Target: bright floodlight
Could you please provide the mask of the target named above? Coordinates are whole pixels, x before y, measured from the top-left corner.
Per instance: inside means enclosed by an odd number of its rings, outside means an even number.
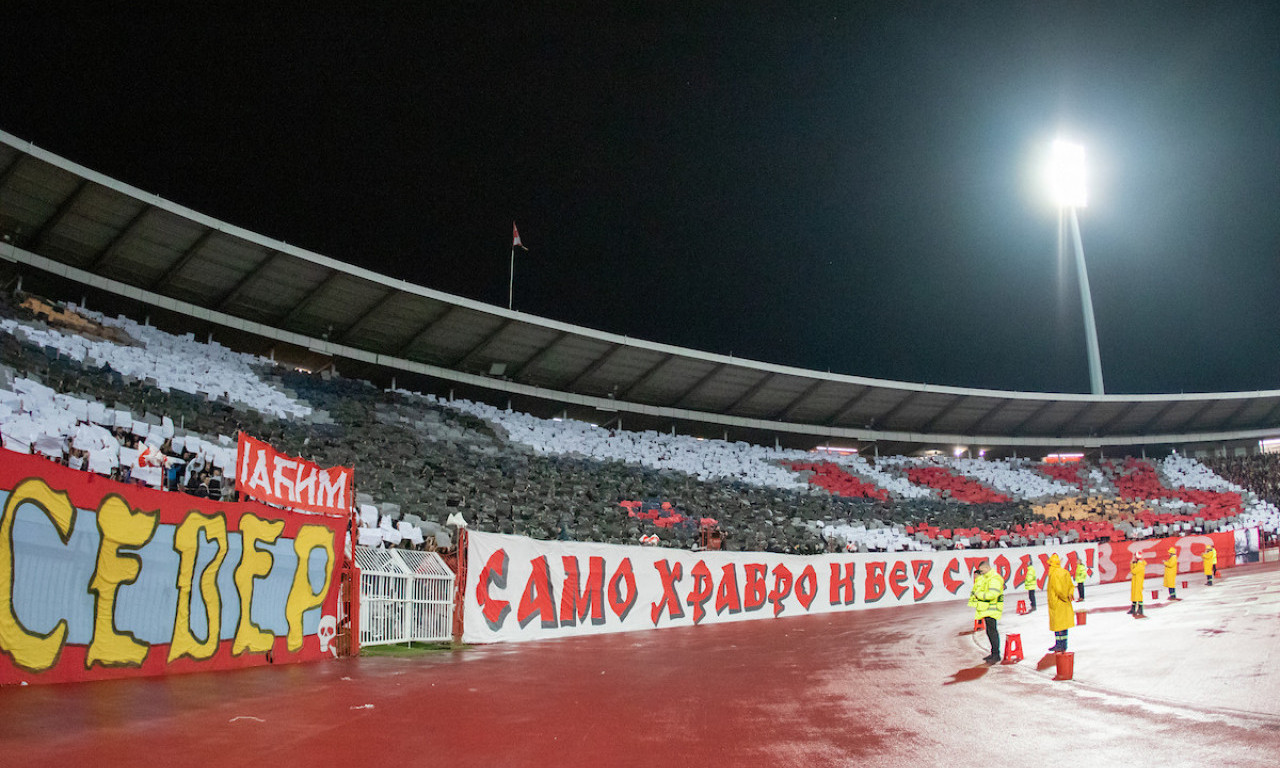
[[[1058,206],[1064,208],[1078,208],[1085,207],[1087,202],[1085,180],[1084,148],[1080,145],[1056,139],[1052,146],[1052,153],[1050,177],[1054,199]]]

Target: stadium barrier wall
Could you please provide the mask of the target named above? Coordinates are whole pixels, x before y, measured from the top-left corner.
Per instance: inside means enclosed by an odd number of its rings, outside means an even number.
[[[0,450],[0,685],[79,681],[223,669],[336,657],[335,637],[345,518],[295,513],[251,502],[222,502],[116,482],[91,473],[69,469],[40,457]]]
[[[1092,573],[1086,583],[1099,583],[1095,543],[1005,549],[798,556],[757,552],[686,551],[648,547],[535,540],[519,536],[471,531],[467,533],[463,641],[473,643],[515,641],[760,619],[968,599],[974,566],[988,558],[1005,579],[1009,596],[1021,588],[1028,564],[1036,564],[1038,586],[1043,587],[1050,555],[1058,553],[1071,571],[1082,559]]]
[[[1187,536],[1103,543],[1099,547],[1098,559],[1101,583],[1112,583],[1130,580],[1129,564],[1135,554],[1147,562],[1146,579],[1163,579],[1162,563],[1167,558],[1169,548],[1176,548],[1179,557],[1178,574],[1203,574],[1203,553],[1211,542],[1218,553],[1217,563],[1220,570],[1234,566],[1237,560],[1237,543],[1234,531]]]

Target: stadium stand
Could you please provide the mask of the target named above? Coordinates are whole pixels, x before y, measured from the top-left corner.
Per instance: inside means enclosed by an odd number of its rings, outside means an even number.
[[[1117,539],[1256,526],[1273,535],[1280,531],[1280,513],[1248,483],[1275,494],[1274,462],[1236,462],[1229,480],[1185,455],[1062,466],[1036,461],[831,455],[647,431],[631,432],[565,419],[546,419],[481,403],[377,388],[366,382],[287,369],[271,361],[134,322],[30,297],[0,297],[0,434],[7,449],[38,453],[79,468],[172,490],[231,498],[236,432],[245,432],[319,464],[355,466],[361,543],[449,548],[452,542],[446,519],[460,513],[472,527],[536,537],[698,548],[712,532],[718,547],[785,552],[923,550]]]

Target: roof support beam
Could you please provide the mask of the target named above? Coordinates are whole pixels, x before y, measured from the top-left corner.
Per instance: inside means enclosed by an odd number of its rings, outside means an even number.
[[[1055,426],[1055,432],[1060,435],[1063,426],[1080,415],[1084,411],[1089,408],[1092,404],[1088,402],[1081,402],[1076,409],[1070,412],[1060,421]],[[1078,435],[1083,438],[1086,435]]]
[[[89,272],[97,272],[116,256],[121,249],[136,233],[141,223],[156,209],[152,206],[144,204],[133,217],[117,234],[88,268]]]
[[[1134,402],[1123,408],[1119,412],[1098,427],[1094,434],[1101,435],[1105,435],[1110,433],[1111,429],[1129,415],[1140,403]]]
[[[515,380],[526,371],[534,367],[547,357],[554,348],[562,341],[570,336],[570,332],[563,331],[558,334],[549,342],[543,346],[532,355],[524,362],[506,374],[509,379]]]
[[[754,384],[749,388],[743,394],[724,410],[727,413],[731,413],[737,410],[739,406],[748,401],[758,393],[767,383],[775,378],[777,374],[771,373],[766,373]]]
[[[389,302],[396,292],[392,289],[387,289],[383,295],[370,304],[369,308],[364,312],[344,330],[342,334],[338,339],[338,343],[347,343],[357,330],[364,326],[367,321]]]
[[[826,426],[836,426],[849,414],[856,405],[873,391],[873,387],[865,386],[863,389],[837,408],[831,417],[827,419]]]
[[[449,366],[456,369],[462,369],[469,365],[480,355],[491,346],[494,341],[515,322],[514,318],[509,318],[500,323],[497,328],[486,336]]]
[[[817,379],[807,387],[798,395],[789,402],[781,410],[769,415],[768,419],[772,421],[785,421],[790,419],[796,408],[806,400],[826,382],[822,379]]]
[[[1277,403],[1268,413],[1261,422],[1262,427],[1268,427],[1276,424],[1277,417],[1280,417],[1280,402]]]
[[[1007,400],[996,400],[991,406],[976,419],[966,430],[968,434],[977,436],[979,429],[987,424],[992,417],[1000,413],[1003,405],[1007,403]]]
[[[268,252],[260,262],[240,280],[222,297],[217,301],[215,308],[219,311],[223,311],[262,273],[278,260],[284,256],[281,252],[272,250]]]
[[[598,357],[571,381],[563,387],[568,391],[574,392],[579,384],[604,366],[619,350],[623,348],[623,344],[614,343],[602,354]]]
[[[922,393],[917,391],[911,391],[888,411],[882,414],[878,417],[878,421],[881,426],[887,425],[892,418],[919,396]]]
[[[53,214],[37,229],[23,239],[23,246],[39,252],[44,247],[46,238],[66,217],[69,212],[83,196],[90,183],[88,179],[82,179],[73,192],[64,199]],[[34,247],[29,245],[34,243]]]
[[[1247,411],[1250,406],[1254,404],[1247,398],[1242,398],[1240,404],[1222,424],[1226,427],[1232,427],[1241,415]]]
[[[1157,423],[1171,410],[1177,405],[1179,401],[1170,401],[1163,407],[1150,419],[1142,425],[1138,432],[1141,433],[1148,433],[1153,425]]]
[[[618,399],[629,400],[632,393],[640,389],[645,385],[649,383],[664,366],[674,358],[674,354],[667,353],[663,356],[643,374],[637,379],[625,390],[618,395]]]
[[[395,357],[407,358],[408,352],[420,342],[435,327],[451,315],[457,307],[456,305],[450,305],[441,312],[429,320],[403,345],[396,352]]]
[[[186,266],[199,255],[201,250],[217,230],[211,227],[205,230],[173,265],[151,286],[150,290],[161,293]]]
[[[1211,408],[1219,403],[1213,400],[1207,400],[1200,408],[1196,409],[1190,417],[1181,423],[1179,429],[1185,429],[1192,424]]]
[[[1030,414],[1011,429],[1009,434],[1020,435],[1025,426],[1044,414],[1049,409],[1058,404],[1059,401],[1050,400],[1043,403]]]
[[[3,190],[10,178],[14,176],[21,165],[28,155],[24,154],[19,154],[14,159],[3,171],[0,171],[0,190]]]
[[[337,270],[332,270],[320,283],[298,302],[282,317],[274,322],[277,327],[285,328],[305,311],[317,297],[323,293],[330,285],[337,280],[342,273]]]
[[[955,395],[951,401],[924,424],[917,431],[927,434],[933,429],[937,422],[943,419],[951,413],[965,400],[965,396],[961,395]]]
[[[720,363],[713,367],[710,371],[700,378],[691,386],[679,395],[673,402],[673,407],[679,407],[688,398],[723,370],[728,365],[724,363]]]

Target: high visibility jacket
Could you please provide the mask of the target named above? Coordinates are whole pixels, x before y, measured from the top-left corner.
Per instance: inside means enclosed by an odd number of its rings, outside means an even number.
[[[980,574],[975,577],[968,604],[975,609],[975,619],[990,617],[998,619],[1002,616],[1005,584],[1003,578],[993,569],[984,574]]]
[[[1076,624],[1074,611],[1071,604],[1074,594],[1074,590],[1070,574],[1051,559],[1046,578],[1046,590],[1050,630],[1055,632],[1071,628]]]
[[[1083,562],[1079,562],[1075,571],[1075,583],[1084,583],[1087,577],[1087,568]]]
[[[1035,567],[1032,565],[1027,565],[1026,574],[1023,587],[1028,590],[1034,590],[1036,587],[1037,577]]]
[[[1139,559],[1133,562],[1130,567],[1131,581],[1131,602],[1142,602],[1145,576],[1146,565],[1145,561]]]
[[[1217,556],[1216,550],[1211,547],[1202,552],[1202,557],[1204,573],[1206,575],[1211,575],[1216,564]]]
[[[1171,589],[1175,587],[1176,578],[1178,567],[1178,557],[1176,553],[1170,555],[1164,562],[1164,574],[1163,583],[1165,587]]]

